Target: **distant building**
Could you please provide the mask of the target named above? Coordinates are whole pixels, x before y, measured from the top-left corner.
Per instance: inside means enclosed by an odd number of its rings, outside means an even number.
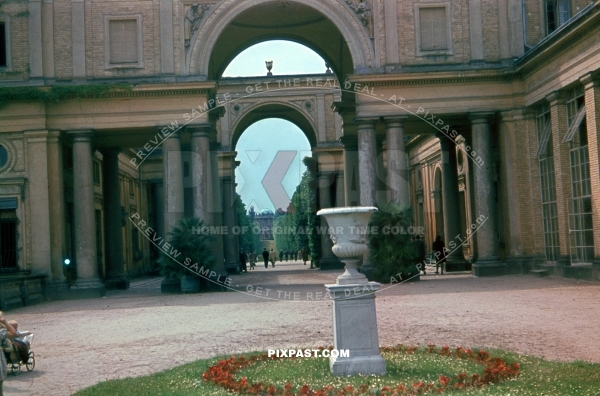
[[[273,211],[268,209],[264,209],[254,216],[254,220],[259,224],[260,230],[260,240],[273,240],[273,227],[274,215]]]

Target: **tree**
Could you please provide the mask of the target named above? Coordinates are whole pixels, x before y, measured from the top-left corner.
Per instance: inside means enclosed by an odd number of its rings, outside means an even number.
[[[284,232],[274,233],[275,242],[278,250],[285,250],[298,251],[305,247],[309,249],[312,261],[318,260],[321,255],[321,247],[320,238],[315,228],[319,225],[319,219],[316,215],[316,161],[309,157],[304,157],[303,162],[308,169],[303,173],[301,180],[294,193],[290,204],[287,211],[284,215],[277,216],[274,221],[274,227],[276,231],[282,231]]]
[[[236,191],[235,195],[234,206],[238,226],[240,227],[239,240],[239,247],[240,251],[249,252],[260,252],[261,248],[259,227],[258,223],[247,214],[245,205],[242,201],[240,196]],[[234,230],[228,230],[228,232],[232,232]]]

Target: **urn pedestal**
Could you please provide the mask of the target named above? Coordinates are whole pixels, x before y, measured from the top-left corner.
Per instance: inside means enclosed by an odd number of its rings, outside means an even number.
[[[321,209],[317,214],[325,217],[329,226],[331,238],[334,244],[332,251],[345,265],[345,272],[337,278],[336,284],[329,284],[325,286],[333,299],[333,324],[334,348],[340,352],[339,356],[330,357],[330,369],[332,374],[341,376],[374,374],[381,375],[386,374],[386,364],[379,351],[375,301],[375,292],[382,286],[376,282],[369,282],[365,276],[358,272],[357,265],[362,257],[368,252],[367,229],[370,215],[378,209],[372,207],[348,207],[342,208]],[[348,355],[342,354],[342,351],[348,351]]]

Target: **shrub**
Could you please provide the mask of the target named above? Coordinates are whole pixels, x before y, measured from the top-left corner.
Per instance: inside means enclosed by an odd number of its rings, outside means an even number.
[[[191,260],[191,263],[198,263],[198,267],[213,269],[215,265],[215,260],[210,251],[209,244],[212,243],[212,237],[200,231],[204,226],[203,221],[197,218],[184,218],[168,234],[167,240],[171,247],[168,252],[173,252],[171,256],[163,253],[160,260],[161,274],[168,278],[178,278],[182,275],[190,275],[195,273],[185,268],[182,264],[187,259]],[[175,260],[172,256],[176,256]]]
[[[374,279],[380,282],[390,282],[391,277],[398,278],[397,274],[401,273],[403,280],[420,273],[415,265],[416,253],[410,241],[411,235],[405,232],[411,226],[412,218],[412,211],[410,207],[406,207],[393,203],[388,203],[379,206],[379,210],[372,215],[370,220],[369,229],[378,231],[369,233],[369,259],[374,267]]]

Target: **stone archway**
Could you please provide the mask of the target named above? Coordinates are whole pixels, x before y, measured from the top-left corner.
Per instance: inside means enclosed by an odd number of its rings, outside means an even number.
[[[248,107],[240,117],[234,123],[231,130],[229,146],[235,150],[237,142],[244,131],[253,124],[264,119],[271,118],[279,118],[291,122],[303,131],[307,138],[312,148],[317,147],[317,136],[316,132],[317,128],[315,122],[304,108],[298,105],[291,103],[285,103],[273,101],[267,101],[254,104]]]
[[[358,69],[378,67],[379,63],[375,55],[369,32],[351,8],[341,0],[291,0],[284,3],[268,0],[243,1],[235,0],[224,0],[212,9],[192,38],[189,50],[185,58],[183,74],[203,76],[207,79],[216,80],[233,57],[249,46],[270,39],[283,38],[299,42],[315,50],[330,63],[335,72],[340,76],[351,74]],[[261,23],[254,23],[259,16]]]

